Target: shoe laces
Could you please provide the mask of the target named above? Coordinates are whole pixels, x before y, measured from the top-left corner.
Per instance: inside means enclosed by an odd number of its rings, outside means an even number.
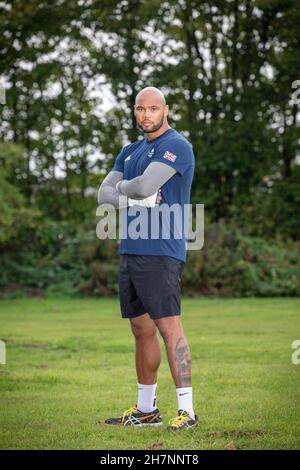
[[[133,405],[133,406],[129,408],[130,409],[124,411],[122,419],[122,422],[124,422],[126,416],[130,416],[137,411],[137,409],[136,405]]]
[[[189,414],[185,411],[184,410],[181,414],[176,417],[169,420],[169,424],[172,426],[179,426],[188,419],[190,418]]]

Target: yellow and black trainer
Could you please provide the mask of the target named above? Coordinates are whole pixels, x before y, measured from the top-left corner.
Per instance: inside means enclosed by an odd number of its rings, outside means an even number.
[[[163,424],[161,415],[158,409],[153,410],[155,411],[145,413],[138,410],[135,404],[123,413],[122,417],[110,418],[106,419],[104,423],[107,425],[132,426],[141,427],[146,426],[150,426],[157,427]]]
[[[167,429],[172,431],[174,430],[176,431],[184,428],[185,429],[191,429],[195,428],[198,424],[199,420],[196,414],[194,419],[193,420],[188,412],[183,410],[179,410],[176,418],[171,419],[169,422],[170,426],[169,425]]]

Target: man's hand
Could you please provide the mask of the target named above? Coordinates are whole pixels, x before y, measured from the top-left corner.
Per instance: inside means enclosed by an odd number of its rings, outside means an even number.
[[[161,190],[160,188],[157,192],[150,196],[146,198],[141,200],[137,200],[129,198],[128,199],[129,206],[138,205],[149,208],[159,204],[162,198],[161,194]]]

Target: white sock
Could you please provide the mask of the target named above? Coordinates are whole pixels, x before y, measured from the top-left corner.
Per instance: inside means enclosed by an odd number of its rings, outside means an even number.
[[[176,388],[177,397],[178,401],[178,410],[182,410],[187,411],[190,415],[192,419],[195,419],[195,415],[193,407],[193,400],[192,387],[184,387],[180,388]]]
[[[138,398],[137,409],[143,412],[150,412],[155,410],[156,408],[156,390],[157,384],[153,384],[149,385],[141,384],[138,383]]]

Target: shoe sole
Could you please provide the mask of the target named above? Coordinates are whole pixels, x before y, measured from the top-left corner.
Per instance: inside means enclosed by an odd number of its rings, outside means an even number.
[[[111,426],[128,427],[145,427],[149,426],[154,427],[159,427],[163,425],[163,422],[159,422],[161,423],[146,423],[142,424],[128,425],[124,425],[120,423],[121,424],[115,424],[103,423],[107,426]]]
[[[174,432],[179,431],[183,429],[188,430],[195,429],[198,425],[198,423],[197,423],[193,425],[188,427],[184,426],[180,428],[170,427],[167,428],[168,431]]]

